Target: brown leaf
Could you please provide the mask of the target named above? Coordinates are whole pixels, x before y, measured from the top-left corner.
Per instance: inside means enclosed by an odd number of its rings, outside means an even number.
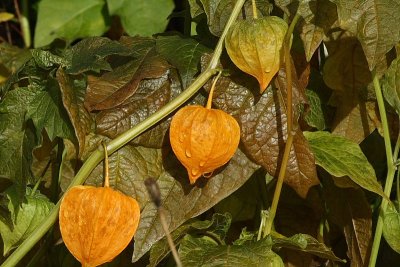
[[[367,266],[372,243],[372,211],[363,191],[351,188],[347,188],[345,189],[336,187],[330,180],[324,187],[324,193],[326,198],[329,212],[329,217],[332,222],[342,228],[344,233],[348,248],[348,257],[350,258],[352,267]]]
[[[168,71],[161,77],[153,79],[147,79],[141,82],[135,94],[124,102],[126,103],[115,108],[101,111],[96,117],[96,129],[97,133],[113,138],[137,124],[145,119],[149,116],[157,111],[180,93],[181,89],[177,74],[173,71]],[[167,119],[153,127],[133,140],[131,143],[143,145],[147,147],[161,147],[163,142],[164,136],[169,127],[169,123],[170,119]]]
[[[190,186],[186,171],[176,158],[169,147],[162,149],[156,149],[127,145],[109,156],[110,178],[110,184],[116,189],[135,198],[139,203],[142,210],[141,219],[138,230],[135,236],[135,242],[134,261],[136,261],[148,251],[154,243],[161,239],[165,235],[160,222],[157,209],[150,199],[143,181],[150,177],[156,178],[161,192],[161,201],[165,211],[166,219],[171,232],[187,220],[204,212],[242,186],[259,166],[253,163],[238,149],[234,156],[228,164],[216,171],[210,179],[199,181],[196,186]],[[103,181],[103,165],[101,162],[93,171],[86,182],[92,184],[101,185]],[[93,141],[88,141],[92,148],[98,147],[100,138],[92,137]]]
[[[74,130],[78,140],[78,145],[79,149],[78,156],[79,158],[81,156],[85,148],[85,138],[86,134],[90,132],[92,120],[90,114],[86,109],[83,104],[85,93],[85,85],[82,81],[78,80],[73,80],[68,76],[62,68],[59,68],[56,73],[56,77],[59,83],[60,88],[62,96],[62,100],[69,117],[74,128]]]
[[[123,65],[116,67],[113,71],[106,73],[101,76],[88,76],[88,87],[87,94],[85,98],[85,105],[89,111],[110,109],[121,104],[135,93],[141,80],[160,77],[166,73],[170,67],[170,66],[156,51],[154,42],[147,39],[138,38],[130,41],[129,45],[133,51],[134,50],[137,58]]]
[[[372,79],[364,53],[360,44],[355,38],[344,38],[327,44],[328,48],[333,51],[328,58],[324,66],[324,80],[327,85],[334,90],[335,104],[337,108],[336,114],[333,123],[333,133],[346,137],[358,143],[365,139],[375,128],[375,125],[368,114],[368,107],[364,89],[372,80]]]
[[[245,151],[255,162],[261,165],[272,175],[276,177],[278,174],[286,138],[286,124],[285,105],[279,90],[269,87],[257,101],[258,96],[252,95],[258,86],[256,82],[241,74],[233,69],[230,77],[221,77],[217,83],[215,92],[214,103],[220,108],[234,116],[238,121],[242,131],[241,138]],[[319,184],[315,167],[314,158],[300,129],[297,129],[289,159],[285,180],[300,196],[305,197],[310,187]],[[293,89],[294,109],[296,110],[299,104],[302,103],[303,95],[298,89],[297,79],[293,79]],[[282,89],[285,89],[285,73],[281,69],[278,74],[277,83]]]

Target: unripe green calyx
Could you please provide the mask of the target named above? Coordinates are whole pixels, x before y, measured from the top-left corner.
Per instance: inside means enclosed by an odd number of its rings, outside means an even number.
[[[238,68],[254,77],[259,81],[261,94],[267,87],[272,79],[279,70],[282,58],[282,48],[288,27],[287,23],[279,17],[273,16],[269,16],[264,18],[243,20],[238,21],[232,26],[227,35],[225,41],[225,45],[228,53],[231,59]]]

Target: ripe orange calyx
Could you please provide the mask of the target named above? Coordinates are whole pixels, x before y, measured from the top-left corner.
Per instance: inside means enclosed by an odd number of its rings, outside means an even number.
[[[97,266],[110,261],[118,255],[128,245],[135,233],[138,226],[140,214],[140,209],[136,200],[108,187],[76,186],[68,190],[61,203],[59,217],[60,228],[63,240],[68,249],[73,255],[77,259],[81,262],[82,266]]]
[[[193,184],[201,175],[213,172],[216,169],[227,163],[233,156],[238,146],[240,137],[240,128],[236,120],[230,115],[220,110],[202,107],[203,106],[192,105],[194,106],[187,106],[179,110],[174,116],[171,122],[170,131],[170,140],[172,148],[179,161],[184,165],[188,172],[190,183]]]

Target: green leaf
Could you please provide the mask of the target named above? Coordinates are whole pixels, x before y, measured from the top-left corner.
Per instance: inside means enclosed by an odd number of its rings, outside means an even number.
[[[8,188],[5,193],[9,201],[8,207],[11,212],[12,224],[11,228],[0,219],[0,233],[3,239],[4,246],[3,255],[7,255],[10,251],[18,246],[26,239],[47,216],[52,208],[54,207],[54,204],[49,201],[48,198],[37,191],[33,193],[30,188],[26,188],[26,201],[18,209],[18,213],[12,203],[14,198],[19,198],[15,187]]]
[[[35,48],[47,45],[57,38],[65,39],[70,42],[79,38],[102,35],[108,29],[108,18],[104,15],[105,3],[103,0],[87,0],[83,1],[79,0],[43,0],[39,2],[38,9],[38,17],[35,30],[34,43]]]
[[[144,1],[140,0],[107,0],[107,3],[110,14],[119,16],[123,27],[130,36],[138,35],[145,36],[150,36],[156,33],[163,32],[168,24],[168,17],[174,9],[174,0],[148,0]]]
[[[398,21],[400,21],[400,3],[396,0],[380,1],[382,0],[330,0],[337,5],[340,26],[344,29],[349,30],[355,34],[360,41],[368,61],[369,69],[373,70],[379,62],[384,58],[385,54],[397,44],[400,40],[400,29],[398,26]]]
[[[383,215],[383,235],[385,239],[392,249],[396,251],[398,253],[400,253],[400,214],[393,205],[390,204],[386,210]]]
[[[316,164],[322,167],[331,174],[337,177],[348,176],[353,181],[365,189],[387,198],[380,185],[376,179],[375,172],[373,168],[361,150],[359,145],[345,138],[331,134],[328,132],[304,132],[304,136],[306,137],[315,156]]]
[[[81,156],[85,148],[85,136],[89,133],[91,129],[92,119],[89,113],[84,106],[84,98],[86,90],[86,83],[81,80],[72,80],[70,76],[61,68],[59,68],[56,73],[56,77],[61,91],[62,101],[73,127],[78,141],[79,149],[78,156]]]
[[[110,183],[113,187],[135,198],[139,203],[142,210],[140,223],[135,236],[135,245],[133,261],[137,261],[159,240],[164,237],[164,235],[156,208],[149,198],[143,181],[149,177],[156,177],[161,191],[161,197],[170,232],[174,230],[187,220],[200,214],[207,210],[242,186],[259,166],[253,163],[239,150],[227,165],[208,180],[204,180],[201,186],[190,186],[186,171],[169,149],[160,150],[127,145],[112,154],[109,159]],[[100,185],[103,181],[103,167],[101,163],[93,171],[88,179],[88,183]],[[96,148],[102,138],[98,138],[98,141],[93,143],[91,147]]]
[[[65,58],[58,56],[54,54],[49,51],[42,50],[40,49],[32,49],[31,52],[32,56],[37,64],[41,67],[44,68],[49,68],[54,66],[55,65],[66,66],[70,63]]]
[[[156,48],[158,52],[162,55],[173,65],[177,68],[181,77],[183,89],[184,88],[188,87],[192,81],[194,77],[199,71],[199,67],[200,59],[203,53],[211,51],[208,48],[193,39],[189,38],[184,38],[180,36],[175,35],[171,36],[158,36],[156,40]]]
[[[0,175],[9,179],[15,183],[18,188],[18,191],[21,201],[23,196],[27,182],[31,181],[32,175],[30,168],[32,161],[32,151],[37,142],[31,125],[26,125],[25,120],[26,110],[36,94],[35,93],[25,88],[18,88],[7,93],[5,97],[0,104]]]
[[[204,11],[207,16],[207,20],[210,32],[216,36],[220,36],[221,35],[236,2],[232,0],[200,0],[203,6]],[[260,15],[268,16],[272,9],[272,5],[266,0],[256,0],[257,10]],[[253,17],[251,1],[247,1],[244,5],[244,14],[241,14],[238,19],[250,18]]]
[[[0,12],[0,23],[5,22],[6,22],[13,19],[14,18],[14,14],[6,12]]]
[[[300,36],[303,42],[307,61],[310,61],[313,55],[316,50],[320,45],[325,35],[331,28],[337,20],[337,16],[336,7],[333,3],[328,0],[314,0],[310,1],[299,1],[298,13],[300,13],[304,20],[300,22],[300,26],[301,30]]]
[[[383,93],[387,102],[394,108],[398,115],[399,113],[400,115],[400,57],[398,57],[392,62],[383,79],[382,80],[382,85]]]
[[[335,261],[344,261],[339,258],[324,244],[320,242],[313,237],[309,235],[305,234],[297,234],[288,238],[284,237],[279,238],[275,237],[272,238],[273,246],[275,248],[288,248],[309,253],[317,256],[324,259],[329,259]]]
[[[266,239],[256,242],[248,242],[243,245],[233,245],[229,246],[223,245],[218,245],[207,237],[197,238],[187,235],[181,243],[179,250],[180,257],[184,266],[199,267],[207,266],[208,267],[214,267],[233,266],[231,267],[248,266],[263,267],[268,266],[275,267],[283,267],[284,265],[281,258],[271,250],[271,243]]]
[[[310,110],[308,114],[305,116],[305,120],[308,124],[309,125],[321,131],[326,129],[327,127],[325,120],[324,113],[321,101],[321,99],[318,94],[318,93],[313,90],[307,89],[306,90],[306,94],[308,102],[310,106]]]
[[[67,69],[67,73],[72,74],[77,74],[82,73],[88,71],[94,71],[98,72],[101,70],[111,70],[110,64],[106,61],[105,57],[112,55],[128,55],[131,51],[127,47],[120,43],[116,41],[111,41],[110,39],[103,37],[93,37],[84,39],[72,47],[70,50],[66,51],[66,58],[70,61],[70,65]]]
[[[63,107],[58,84],[54,79],[50,79],[47,87],[47,91],[36,91],[34,97],[31,102],[27,107],[26,119],[31,118],[40,137],[41,130],[46,128],[46,132],[52,141],[56,136],[67,139],[74,140],[75,136],[71,123],[69,120],[68,115]]]
[[[232,217],[228,213],[222,214],[214,213],[211,220],[201,221],[196,220],[186,223],[175,230],[170,234],[174,242],[175,246],[179,245],[182,239],[186,234],[191,233],[199,234],[206,233],[206,235],[211,235],[215,238],[217,238],[219,242],[223,243],[225,236],[228,231],[231,224]],[[152,246],[150,253],[150,262],[146,267],[155,267],[170,253],[170,249],[165,236],[163,239],[162,239]]]

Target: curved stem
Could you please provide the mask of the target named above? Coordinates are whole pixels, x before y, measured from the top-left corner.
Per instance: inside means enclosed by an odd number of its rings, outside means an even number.
[[[294,135],[292,130],[293,126],[292,91],[292,82],[291,61],[290,52],[291,42],[291,38],[295,25],[300,17],[298,14],[296,14],[289,27],[285,37],[284,48],[284,55],[286,75],[287,97],[286,113],[287,121],[287,140],[285,146],[282,162],[280,168],[277,182],[271,206],[267,220],[265,224],[264,231],[264,237],[271,233],[273,223],[275,218],[279,200],[284,179],[286,172],[288,162]]]
[[[383,134],[385,146],[385,150],[387,161],[387,166],[388,170],[386,180],[384,191],[385,195],[389,196],[392,188],[394,178],[395,170],[395,163],[393,160],[391,143],[388,124],[384,102],[380,85],[379,80],[374,70],[372,73],[373,77],[373,82],[376,96],[383,129]],[[386,209],[388,205],[388,199],[383,198],[381,204],[373,242],[371,254],[369,262],[369,267],[373,267],[375,266],[379,250],[383,227],[383,214]]]
[[[107,146],[105,142],[102,142],[102,144],[104,151],[104,177],[105,175],[104,183],[104,187],[108,187],[110,186],[109,181],[109,166],[108,155]]]
[[[206,106],[207,109],[211,109],[213,96],[214,91],[215,87],[216,84],[218,80],[221,75],[222,71],[219,71],[218,75],[215,78],[212,84],[209,94]]]
[[[204,72],[200,74],[190,86],[177,97],[164,106],[158,111],[139,123],[134,127],[110,141],[107,148],[110,154],[114,152],[167,116],[190,98],[218,71],[216,68],[218,64],[222,51],[224,39],[229,29],[236,19],[245,1],[246,0],[238,0],[235,5],[216,47],[213,55],[208,66]],[[60,204],[63,198],[61,198],[44,221],[35,230],[3,263],[0,267],[14,267],[44,235],[57,220]],[[68,190],[72,187],[83,183],[95,167],[100,163],[104,156],[103,150],[98,148],[90,155],[69,185]]]

